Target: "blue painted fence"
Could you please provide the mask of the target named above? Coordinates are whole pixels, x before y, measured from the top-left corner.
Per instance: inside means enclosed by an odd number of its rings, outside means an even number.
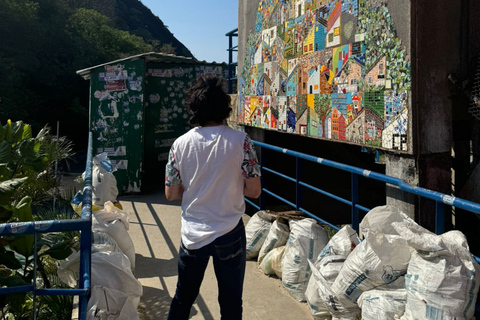
[[[445,205],[451,206],[471,212],[475,214],[480,214],[480,204],[469,201],[434,191],[419,187],[412,186],[401,179],[333,161],[282,148],[257,141],[254,141],[254,145],[261,147],[260,165],[262,172],[269,172],[290,181],[294,182],[296,191],[295,202],[290,201],[263,187],[264,183],[265,175],[262,175],[262,193],[260,197],[260,204],[258,205],[247,199],[245,200],[255,208],[259,210],[265,210],[265,199],[267,194],[287,204],[324,224],[328,225],[339,231],[338,227],[308,211],[301,206],[302,200],[302,187],[307,188],[341,202],[351,207],[351,220],[352,228],[359,232],[360,214],[360,210],[364,212],[371,210],[359,204],[359,176],[380,181],[397,187],[401,190],[432,200],[436,201],[435,230],[436,234],[440,234],[444,232],[445,212]],[[310,161],[318,164],[342,170],[351,173],[351,199],[345,199],[301,181],[302,160]],[[291,177],[266,167],[265,155],[264,152],[265,148],[271,150],[295,157],[296,161],[296,177]],[[480,264],[480,259],[475,257],[476,261]]]
[[[341,202],[351,207],[351,220],[352,228],[359,232],[360,214],[360,210],[364,212],[371,210],[359,204],[359,176],[380,181],[395,186],[404,191],[410,193],[436,201],[435,228],[436,235],[444,232],[445,212],[445,206],[447,205],[462,209],[476,214],[480,214],[480,204],[423,188],[410,185],[401,179],[333,161],[282,148],[257,141],[253,141],[254,145],[261,147],[260,165],[262,172],[269,172],[290,181],[295,182],[295,202],[290,201],[265,188],[265,175],[262,174],[262,193],[260,197],[260,206],[247,199],[244,200],[258,210],[265,210],[265,198],[266,194],[275,198],[318,221],[329,226],[338,231],[338,227],[308,211],[301,206],[302,200],[302,186]],[[345,199],[337,196],[327,191],[320,189],[301,181],[302,171],[302,160],[306,160],[326,166],[342,170],[351,173],[351,199]],[[296,158],[296,176],[293,178],[266,167],[265,154],[264,149],[270,149]],[[480,318],[480,305],[476,305],[475,316]],[[475,260],[480,264],[480,259],[474,256]]]
[[[92,235],[91,230],[92,224],[91,220],[92,206],[92,135],[90,132],[89,137],[85,176],[85,181],[83,191],[83,199],[81,215],[81,219],[75,220],[60,220],[38,221],[16,223],[0,224],[0,236],[10,236],[34,234],[34,248],[36,248],[37,239],[37,235],[41,233],[59,232],[68,231],[80,230],[81,234],[80,247],[80,268],[78,289],[42,289],[36,287],[36,269],[37,253],[34,249],[34,278],[31,285],[20,286],[14,287],[0,288],[0,295],[10,294],[24,292],[33,292],[33,309],[35,313],[35,297],[47,295],[79,296],[79,319],[86,319],[88,299],[89,299],[91,286],[91,243]]]

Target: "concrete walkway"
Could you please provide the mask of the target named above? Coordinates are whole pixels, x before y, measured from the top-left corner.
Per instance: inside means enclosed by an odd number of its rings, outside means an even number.
[[[119,198],[125,212],[130,213],[130,228],[129,233],[135,245],[136,255],[136,266],[135,275],[143,286],[143,294],[140,305],[140,315],[143,320],[151,319],[158,320],[166,319],[170,303],[175,291],[177,276],[177,263],[178,249],[180,242],[180,216],[181,210],[179,202],[167,202],[162,191],[144,194],[124,196]],[[247,261],[246,275],[244,289],[244,309],[243,320],[274,320],[293,319],[297,320],[312,319],[308,306],[293,299],[283,287],[281,281],[277,278],[264,275],[258,267],[256,261]],[[192,309],[190,319],[199,320],[214,320],[221,319],[217,299],[217,286],[212,264],[210,261],[198,298]],[[249,217],[245,215],[244,219],[245,225]]]

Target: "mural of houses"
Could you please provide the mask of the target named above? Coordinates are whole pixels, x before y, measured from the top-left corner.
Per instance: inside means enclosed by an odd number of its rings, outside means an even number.
[[[263,30],[262,33],[262,39],[263,43],[267,45],[268,47],[272,47],[277,37],[277,28],[276,26],[268,29]]]
[[[304,15],[305,13],[305,0],[292,0],[293,11],[294,13],[294,17],[298,17]]]
[[[346,136],[345,140],[355,143],[364,144],[365,142],[364,126],[365,122],[365,112],[363,109],[354,120],[350,122],[346,128]]]
[[[332,52],[332,66],[335,77],[340,72],[347,62],[351,56],[351,45],[347,45],[339,47],[333,49]]]
[[[279,115],[278,106],[278,97],[271,97],[270,106],[270,127],[268,128],[276,130],[278,127],[278,119]]]
[[[361,93],[357,92],[358,93],[353,93],[351,99],[353,106],[355,112],[353,113],[356,115],[361,111],[362,107],[362,98]]]
[[[280,131],[287,131],[287,97],[285,96],[282,96],[278,97],[278,122],[277,129]]]
[[[384,128],[384,123],[383,119],[379,117],[376,113],[369,109],[365,108],[365,142],[366,144],[379,147],[382,146],[382,132]]]
[[[363,65],[357,60],[351,57],[345,64],[335,79],[336,85],[336,92],[340,93],[341,92],[346,93],[351,92],[349,93],[354,93],[359,91],[359,85],[362,80]]]
[[[285,79],[287,79],[287,76],[283,69],[279,68],[275,74],[275,78],[273,79],[272,84],[270,88],[270,95],[275,96],[285,96],[286,94],[286,88]]]
[[[407,135],[408,113],[408,109],[404,108],[402,112],[398,113],[392,120],[385,128],[382,133],[382,147],[395,150],[407,151]]]
[[[261,96],[265,94],[265,79],[264,74],[262,74],[259,79],[257,84],[255,93],[257,96]]]
[[[355,37],[357,25],[357,17],[349,13],[347,13],[343,12],[341,16],[341,25],[342,23],[341,29],[342,33],[341,40],[341,44],[343,45],[350,44],[354,42],[355,42]]]
[[[318,67],[315,69],[310,71],[309,74],[309,78],[307,84],[308,95],[309,94],[319,94],[320,92],[320,68]]]
[[[367,71],[366,76],[366,85],[369,86],[381,87],[385,87],[386,81],[386,59],[387,58],[383,57],[379,59],[378,59],[371,69]]]
[[[287,95],[296,95],[297,93],[297,66],[295,66],[287,79],[286,84],[287,82]]]
[[[340,1],[336,3],[334,8],[328,20],[327,32],[326,41],[326,48],[337,46],[341,44],[341,31],[340,33],[341,25],[341,3]]]
[[[264,81],[264,94],[269,95],[272,83],[272,81],[268,75],[266,74],[263,75]]]
[[[309,81],[309,76],[308,71],[304,65],[300,64],[297,68],[298,85],[297,90],[297,94],[299,94],[304,95],[308,93],[307,87],[308,79]]]
[[[263,62],[262,60],[263,58],[263,43],[260,43],[258,47],[255,52],[254,57],[254,64],[259,64]]]
[[[331,94],[332,92],[333,74],[328,67],[327,67],[323,65],[321,66],[320,67],[320,94]]]
[[[384,113],[385,127],[387,127],[392,120],[396,118],[398,114],[402,113],[406,107],[407,103],[407,93],[405,90],[401,91],[386,90],[384,94],[384,101],[385,109]]]
[[[315,51],[314,45],[315,41],[315,29],[316,28],[312,27],[309,32],[303,44],[303,54],[306,54],[311,53]]]
[[[340,114],[338,121],[338,139],[341,140],[345,140],[346,136],[346,119],[344,115],[342,114]]]
[[[322,24],[318,23],[314,26],[314,50],[316,51],[320,51],[325,49],[326,45],[326,37],[327,33],[326,32],[326,28],[327,27]]]
[[[384,107],[385,109],[384,100],[384,91],[385,90],[381,89],[379,90],[371,91],[367,91],[363,92],[363,107],[368,109],[376,114],[378,117],[383,119],[384,115]]]

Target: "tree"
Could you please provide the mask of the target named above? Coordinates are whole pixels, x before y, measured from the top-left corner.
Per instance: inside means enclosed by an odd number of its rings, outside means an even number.
[[[314,108],[316,113],[318,114],[322,124],[322,137],[325,137],[325,121],[327,116],[330,112],[332,110],[331,101],[331,95],[327,94],[318,94],[320,95],[315,95],[314,100]]]

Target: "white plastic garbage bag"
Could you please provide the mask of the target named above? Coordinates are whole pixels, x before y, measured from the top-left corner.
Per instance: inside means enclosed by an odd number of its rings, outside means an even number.
[[[116,179],[113,173],[115,170],[112,166],[108,158],[107,153],[102,153],[93,157],[92,180],[92,203],[102,207],[106,201],[115,201],[118,195],[118,191]]]
[[[335,234],[321,252],[315,262],[310,264],[313,274],[309,281],[305,295],[308,304],[314,319],[330,319],[332,314],[338,316],[351,314],[347,310],[338,313],[338,309],[343,307],[337,306],[332,307],[330,312],[325,304],[330,303],[332,293],[326,294],[328,289],[332,285],[341,269],[346,258],[355,248],[360,242],[358,235],[350,226],[345,226]],[[316,277],[314,272],[319,272],[322,277]],[[352,313],[355,315],[358,310],[356,308]],[[322,297],[320,291],[324,293]]]
[[[88,305],[87,320],[95,320],[99,319],[104,320],[135,320],[139,319],[136,307],[129,297],[121,291],[120,291],[102,286],[94,286],[92,289]]]
[[[284,249],[285,251],[285,246],[281,246],[273,249],[268,252],[265,256],[261,263],[259,264],[259,268],[267,275],[277,275],[277,277],[281,279],[281,260],[283,259]]]
[[[91,270],[91,283],[92,287],[97,286],[102,286],[120,291],[127,295],[136,308],[138,304],[143,291],[142,286],[138,280],[134,277],[130,267],[130,263],[127,257],[122,252],[98,252],[92,253]],[[77,284],[80,265],[79,252],[73,254],[60,264],[58,270],[58,274],[62,281],[74,288]]]
[[[295,299],[299,301],[305,301],[305,293],[311,274],[311,270],[308,261],[316,258],[328,242],[328,236],[324,228],[319,225],[316,220],[308,218],[297,221],[290,221],[290,236],[287,243],[282,264],[282,282],[284,286]]]
[[[132,271],[135,271],[135,250],[133,242],[128,232],[129,225],[127,213],[124,212],[116,207],[110,201],[106,202],[103,210],[93,212],[92,217],[92,230],[102,231],[108,233],[116,242],[123,253],[127,256],[130,261]]]
[[[331,287],[334,280],[343,266],[345,257],[341,256],[329,256],[321,261],[327,262],[326,267],[328,266],[328,270],[322,270],[322,267],[318,268],[310,260],[309,263],[312,269],[312,277],[315,281],[318,294],[316,295],[313,291],[315,287],[309,283],[310,290],[310,294],[307,298],[313,315],[315,319],[331,319],[347,319],[355,320],[362,310],[355,304],[349,304],[346,306],[339,300],[336,294]],[[322,271],[329,278],[328,280],[323,276]],[[339,258],[341,260],[336,263],[336,262]]]
[[[358,299],[363,292],[392,283],[402,276],[406,274],[411,255],[411,249],[407,243],[402,237],[395,235],[369,233],[366,239],[357,246],[347,258],[342,269],[333,284],[332,289],[342,304],[347,307],[351,306],[355,306]]]
[[[358,304],[362,311],[362,320],[374,320],[397,319],[404,314],[406,301],[406,289],[399,289],[397,290],[390,290],[386,291],[380,290],[370,290],[363,293],[358,300]]]
[[[316,261],[320,261],[324,257],[331,255],[337,255],[348,256],[355,248],[360,242],[360,240],[355,230],[348,225],[345,226],[332,236],[327,245],[325,246],[316,260]]]
[[[95,229],[92,233],[93,242],[92,245],[92,253],[95,252],[122,252],[120,248],[114,238],[109,235],[108,233],[101,231],[95,231]]]
[[[261,248],[259,252],[258,258],[258,262],[261,263],[266,254],[272,250],[272,249],[286,245],[289,235],[290,231],[288,225],[283,223],[276,219],[272,224],[270,229]]]
[[[375,207],[369,211],[362,220],[360,224],[360,231],[363,237],[366,238],[369,232],[398,235],[397,231],[393,228],[392,224],[393,222],[414,221],[399,209],[393,206],[389,205]]]
[[[245,228],[246,234],[246,259],[252,259],[257,258],[261,248],[265,240],[273,222],[275,220],[274,216],[264,211],[259,211],[252,216],[249,220]]]
[[[474,314],[476,301],[480,283],[480,267],[473,258],[469,250],[466,238],[460,231],[450,231],[441,235],[436,235],[416,224],[411,222],[393,223],[396,230],[401,233],[410,245],[417,250],[412,255],[406,276],[405,284],[407,293],[407,301],[404,315],[401,319],[472,319]]]
[[[271,266],[276,276],[280,279],[282,278],[282,264],[286,246],[282,246],[274,249],[270,252],[270,260]]]

